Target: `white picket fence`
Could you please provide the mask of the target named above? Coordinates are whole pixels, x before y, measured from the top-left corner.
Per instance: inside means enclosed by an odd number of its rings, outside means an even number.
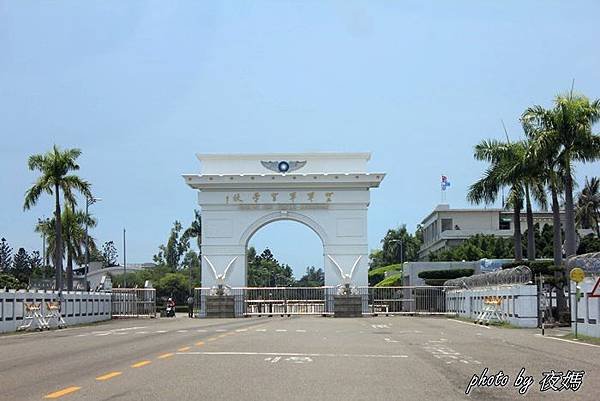
[[[537,289],[536,285],[517,284],[512,285],[503,285],[466,289],[462,288],[458,289],[450,289],[446,291],[446,306],[448,312],[455,312],[458,316],[475,320],[485,307],[484,300],[487,297],[501,297],[500,313],[506,322],[521,327],[537,327],[538,323],[538,312]]]
[[[597,277],[587,277],[579,284],[580,290],[583,295],[579,300],[577,310],[578,333],[589,336],[600,338],[600,298],[590,297],[590,294],[596,282]],[[571,282],[572,305],[575,305],[575,287],[573,282]],[[572,319],[571,331],[575,332],[575,319]],[[575,315],[575,308],[572,308],[572,314]]]
[[[0,290],[0,333],[13,332],[25,323],[26,312],[25,303],[33,302],[42,304],[42,314],[47,314],[46,302],[54,302],[61,301],[61,314],[68,325],[88,323],[111,319],[111,293],[78,292],[74,291],[70,292],[63,292],[60,299],[58,292],[52,291],[42,291],[10,290],[6,291]]]

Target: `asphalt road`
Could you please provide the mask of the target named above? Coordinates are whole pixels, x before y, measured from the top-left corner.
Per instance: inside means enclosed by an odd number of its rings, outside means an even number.
[[[45,398],[68,400],[335,400],[511,400],[516,399],[539,400],[600,400],[600,347],[540,337],[537,330],[487,328],[446,318],[385,317],[350,319],[311,317],[206,320],[179,318],[174,319],[122,320],[49,332],[0,336],[0,400],[41,400]],[[508,378],[496,377],[497,387],[473,387],[467,396],[465,392],[474,375],[480,375],[486,367],[490,376],[501,370]],[[569,382],[572,388],[540,392],[543,373],[552,370],[563,373],[562,379],[553,383],[556,389]],[[534,377],[524,396],[513,384],[521,368],[525,368],[524,376]],[[585,372],[578,391],[572,391],[578,384],[577,375],[565,376],[569,370]]]

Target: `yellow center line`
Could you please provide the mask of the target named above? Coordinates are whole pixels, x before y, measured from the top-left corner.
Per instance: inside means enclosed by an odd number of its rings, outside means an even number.
[[[162,355],[158,356],[158,359],[165,359],[173,356],[175,354],[173,353],[166,353],[164,354],[160,354]]]
[[[200,341],[195,344],[197,346],[202,346],[206,343],[202,342],[204,341]]]
[[[187,346],[188,347],[183,347],[178,349],[178,352],[184,352],[190,350],[191,347]]]
[[[115,372],[110,372],[104,375],[97,377],[96,378],[97,381],[104,381],[120,375],[123,373],[120,371],[113,371]]]
[[[81,389],[81,387],[72,386],[49,394],[44,397],[44,398],[49,399],[54,399],[59,398],[63,396],[77,391]]]
[[[133,368],[137,368],[145,366],[152,363],[152,362],[148,360],[144,360],[136,363],[130,366]]]

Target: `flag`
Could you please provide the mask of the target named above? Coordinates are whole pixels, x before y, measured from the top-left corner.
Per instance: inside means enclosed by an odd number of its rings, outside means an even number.
[[[443,175],[441,177],[441,187],[442,191],[445,191],[448,187],[452,186],[451,185],[450,181],[449,181],[447,176]]]

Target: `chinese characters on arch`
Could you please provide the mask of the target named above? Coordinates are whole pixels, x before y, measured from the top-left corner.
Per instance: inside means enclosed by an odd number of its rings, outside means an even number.
[[[225,204],[267,204],[271,203],[308,204],[325,204],[330,203],[333,201],[335,193],[327,191],[275,191],[271,192],[241,192],[231,193],[225,196]]]

